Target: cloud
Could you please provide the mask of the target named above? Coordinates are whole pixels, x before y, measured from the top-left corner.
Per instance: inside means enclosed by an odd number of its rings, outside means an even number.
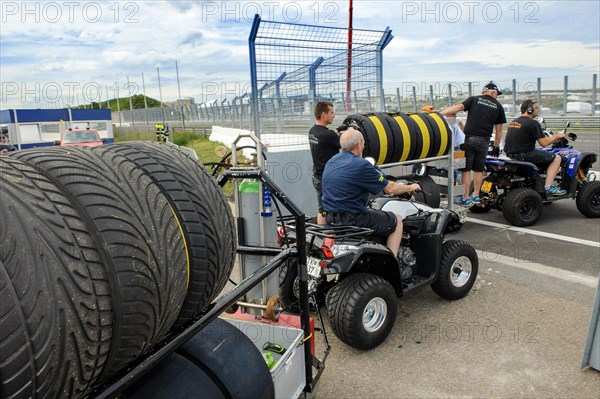
[[[191,32],[187,34],[181,39],[179,43],[182,45],[189,45],[193,47],[197,47],[202,45],[203,43],[203,35],[201,31],[194,31],[196,32]]]
[[[51,82],[96,82],[103,87],[126,82],[127,76],[141,86],[141,73],[145,75],[148,95],[158,97],[156,66],[160,67],[163,100],[170,101],[178,97],[175,72],[175,59],[178,64],[183,97],[206,92],[208,86],[221,86],[228,97],[242,94],[250,78],[248,39],[254,14],[258,12],[264,20],[337,27],[346,27],[348,1],[257,1],[152,1],[148,2],[77,2],[72,14],[59,1],[60,14],[52,14],[47,2],[34,2],[40,13],[24,15],[19,2],[3,2],[0,64],[2,81],[27,84]],[[354,1],[354,28],[380,31],[389,25],[395,37],[384,51],[384,88],[402,87],[405,82],[485,81],[492,79],[508,85],[513,78],[528,82],[539,76],[560,86],[563,75],[585,76],[591,82],[591,74],[600,72],[600,33],[598,27],[600,5],[597,0],[516,2],[408,1],[365,1]],[[1,107],[25,105],[17,98],[1,102]]]

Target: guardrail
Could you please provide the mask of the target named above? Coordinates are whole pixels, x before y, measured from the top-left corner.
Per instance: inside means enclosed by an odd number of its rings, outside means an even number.
[[[211,133],[211,128],[188,127],[187,126],[184,130],[182,127],[178,126],[173,126],[172,129],[172,133],[175,134],[175,133],[188,132],[198,133],[203,136],[209,136]]]
[[[569,130],[595,130],[600,132],[600,115],[594,116],[583,116],[575,114],[571,114],[566,116],[543,116],[547,126],[550,130],[557,131],[562,130],[565,126],[567,122],[570,122]]]

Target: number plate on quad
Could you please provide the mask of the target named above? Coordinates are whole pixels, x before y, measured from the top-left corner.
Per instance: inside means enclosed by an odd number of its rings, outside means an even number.
[[[319,278],[320,276],[321,267],[319,265],[320,260],[317,258],[311,257],[307,257],[307,270],[309,275],[315,278]]]
[[[490,192],[492,188],[492,182],[490,181],[485,181],[482,186],[481,189],[481,191],[486,192]]]

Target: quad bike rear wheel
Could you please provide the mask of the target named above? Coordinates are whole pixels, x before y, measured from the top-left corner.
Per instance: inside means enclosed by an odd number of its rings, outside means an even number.
[[[442,247],[441,265],[440,266],[438,278],[431,286],[434,291],[442,298],[454,300],[466,296],[471,289],[476,279],[478,272],[478,257],[474,248],[469,244],[465,242],[456,240],[449,240],[444,243]]]
[[[576,205],[578,210],[585,216],[591,218],[596,218],[600,217],[600,182],[591,181],[583,185],[583,187],[579,191],[576,198]]]
[[[523,227],[535,224],[541,215],[543,209],[542,198],[535,190],[521,187],[510,191],[506,196],[503,206],[503,214],[506,220],[513,225]]]
[[[397,307],[395,291],[389,282],[376,275],[364,273],[357,273],[347,277],[330,290],[327,297],[327,307],[331,324],[334,332],[339,339],[349,345],[359,349],[371,349],[382,343],[389,334],[394,324],[397,313]]]

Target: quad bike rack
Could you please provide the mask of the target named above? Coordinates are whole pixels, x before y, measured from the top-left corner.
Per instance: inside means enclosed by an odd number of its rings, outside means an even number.
[[[300,320],[303,333],[303,342],[307,342],[312,336],[310,325],[310,319],[306,249],[306,216],[261,168],[251,167],[238,168],[234,167],[223,172],[218,179],[218,183],[221,187],[231,179],[256,179],[270,190],[271,194],[286,208],[295,221],[298,247],[286,249],[261,245],[238,245],[237,250],[238,254],[247,254],[273,257],[264,265],[240,282],[232,289],[217,299],[189,323],[170,333],[146,354],[117,378],[112,379],[97,387],[87,394],[86,398],[112,399],[116,397],[159,363],[197,334],[219,316],[236,305],[248,306],[249,304],[239,303],[240,299],[292,257],[298,260]],[[324,362],[331,348],[328,343],[321,360],[312,354],[311,345],[303,344],[305,379],[304,392],[312,394],[325,366]],[[270,313],[282,311],[279,302],[273,300],[265,306],[250,304]],[[257,143],[257,153],[262,154],[260,142],[252,136]],[[232,146],[234,155],[237,149]]]

